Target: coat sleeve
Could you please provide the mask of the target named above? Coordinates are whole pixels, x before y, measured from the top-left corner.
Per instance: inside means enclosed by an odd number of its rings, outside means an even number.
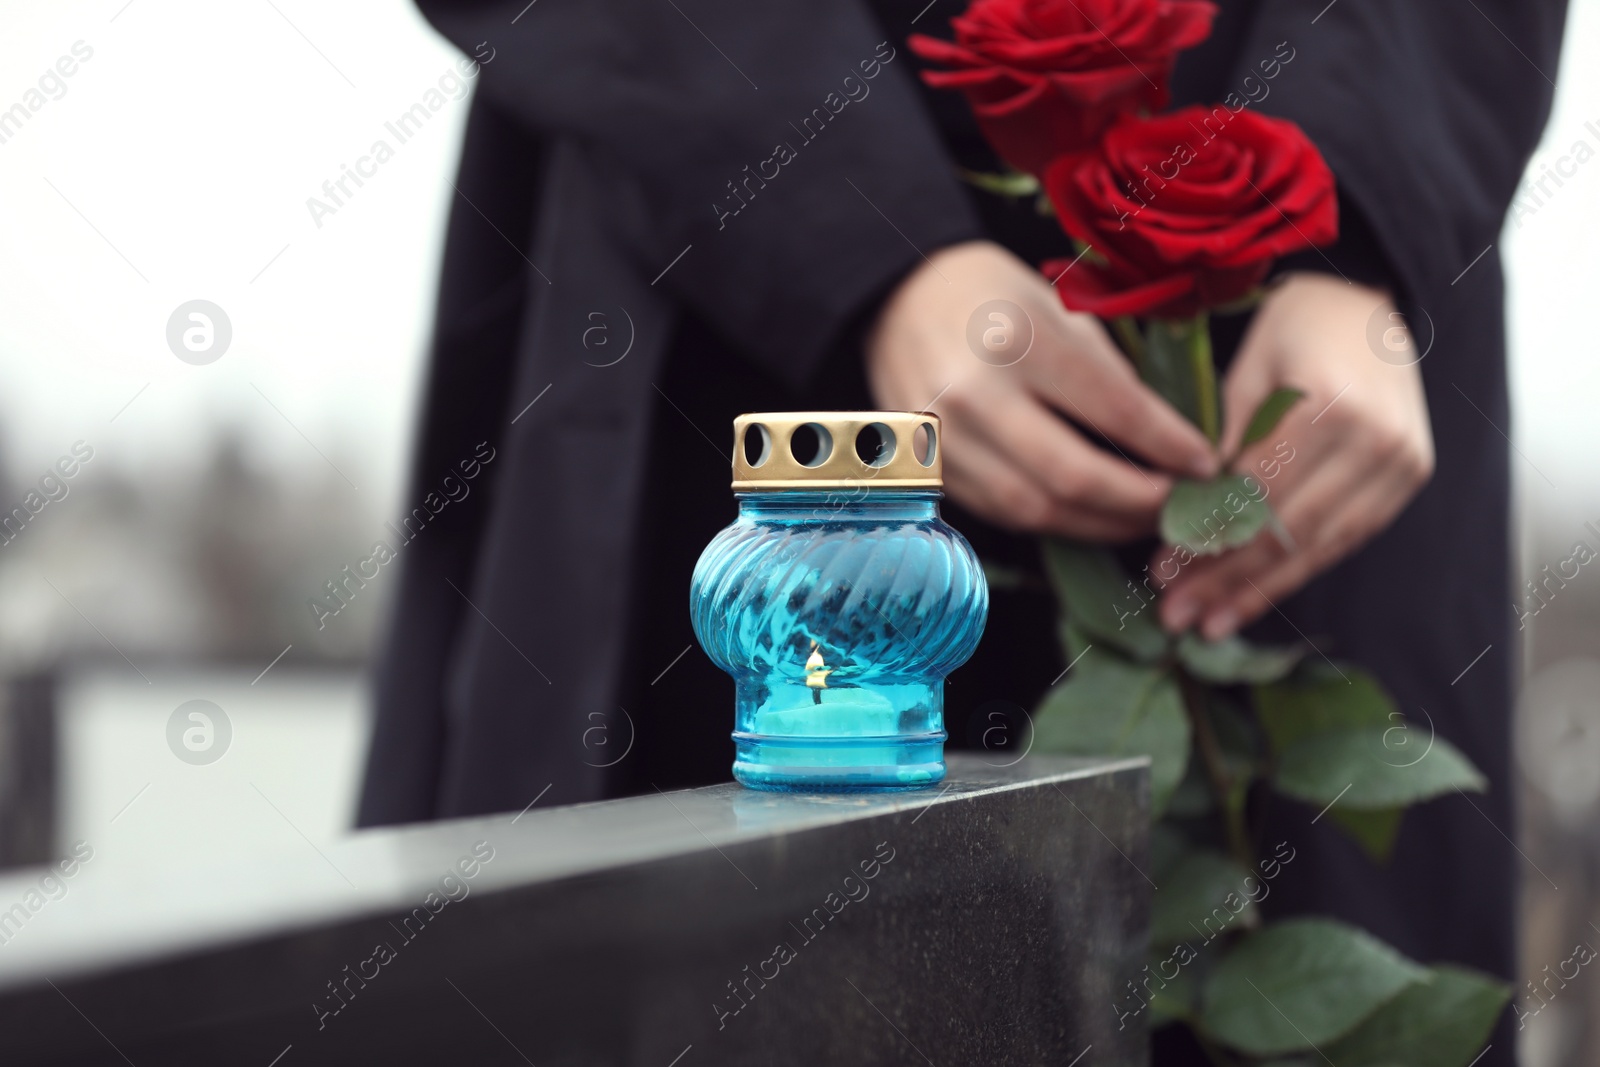
[[[982,232],[917,92],[907,52],[883,33],[859,0],[542,0],[418,1],[426,16],[460,48],[483,59],[477,92],[538,135],[574,139],[619,176],[618,226],[638,257],[638,270],[783,380],[800,384],[851,324],[927,253]],[[546,270],[559,288],[559,267]]]
[[[1536,145],[1551,106],[1566,0],[1337,0],[1330,4],[1261,0],[1230,86],[1260,110],[1296,121],[1322,150],[1340,184],[1341,202],[1350,206],[1355,224],[1329,258],[1374,274],[1380,254],[1403,295],[1446,288],[1497,238],[1526,161]],[[1316,252],[1295,257],[1295,264],[1328,267]],[[1264,76],[1289,49],[1294,57],[1269,79]]]

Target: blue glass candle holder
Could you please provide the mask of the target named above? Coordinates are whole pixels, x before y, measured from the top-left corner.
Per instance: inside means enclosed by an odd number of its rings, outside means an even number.
[[[690,589],[695,634],[709,657],[736,681],[734,777],[753,789],[855,790],[926,786],[944,778],[943,686],[946,675],[971,657],[988,615],[988,589],[980,566],[966,539],[940,519],[941,473],[938,418],[930,414],[893,412],[809,413],[746,414],[735,420],[734,488],[740,517],[713,539],[697,562]]]

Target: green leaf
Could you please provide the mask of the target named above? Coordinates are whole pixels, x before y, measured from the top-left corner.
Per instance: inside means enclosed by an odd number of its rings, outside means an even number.
[[[1426,979],[1430,973],[1362,930],[1329,919],[1296,919],[1268,926],[1246,937],[1225,957],[1207,981],[1203,997],[1203,1026],[1214,1038],[1254,1056],[1284,1055],[1323,1045],[1345,1035],[1407,987]]]
[[[1110,653],[1091,649],[1065,682],[1050,691],[1034,716],[1034,751],[1095,756],[1145,754],[1151,757],[1152,808],[1158,816],[1181,777],[1189,756],[1190,728],[1176,681],[1166,670],[1129,663]]]
[[[1340,1040],[1323,1050],[1331,1061],[1343,1067],[1378,1067],[1385,1064],[1403,1064],[1407,1067],[1467,1067],[1478,1055],[1512,992],[1507,985],[1470,969],[1447,965],[1430,968],[1430,981],[1405,989]]]
[[[1371,731],[1379,735],[1383,761],[1392,765],[1404,765],[1416,758],[1410,754],[1414,743],[1391,699],[1370,674],[1348,666],[1343,677],[1321,663],[1303,664],[1292,680],[1255,689],[1258,717],[1278,758],[1300,743],[1315,744],[1315,738]],[[1399,807],[1361,806],[1346,802],[1357,791],[1354,779],[1345,777],[1336,787],[1335,795],[1348,784],[1352,790],[1327,812],[1330,818],[1375,861],[1387,860],[1397,836],[1402,813]],[[1332,803],[1334,796],[1327,796],[1319,804]],[[1310,752],[1296,758],[1316,758]]]
[[[1239,637],[1232,636],[1216,641],[1205,641],[1193,632],[1182,634],[1177,643],[1178,656],[1190,673],[1202,680],[1218,684],[1245,683],[1259,684],[1277,681],[1287,676],[1305,651],[1298,647],[1270,647],[1253,645]]]
[[[1242,446],[1248,446],[1266,437],[1276,426],[1286,411],[1306,395],[1300,390],[1291,388],[1280,388],[1268,395],[1256,409],[1246,429],[1242,442]]]
[[[1160,518],[1161,534],[1168,543],[1181,546],[1199,555],[1212,555],[1248,543],[1267,523],[1270,511],[1264,497],[1254,497],[1249,487],[1255,479],[1239,474],[1225,474],[1207,481],[1183,479],[1176,482],[1162,510]]]
[[[1183,941],[1196,939],[1205,940],[1221,932],[1236,932],[1251,928],[1258,922],[1256,905],[1245,895],[1244,884],[1251,874],[1222,853],[1212,849],[1193,849],[1164,874],[1153,899],[1150,941],[1152,949],[1163,949]]]
[[[1058,637],[1066,657],[1065,663],[1069,665],[1076,663],[1081,655],[1094,643],[1092,637],[1068,618],[1059,618],[1057,624]]]
[[[1364,851],[1375,862],[1385,862],[1389,858],[1398,834],[1403,808],[1364,810],[1347,809],[1340,804],[1328,810],[1329,819],[1339,825]]]
[[[1110,552],[1048,537],[1043,543],[1045,560],[1050,579],[1071,623],[1090,635],[1091,640],[1102,640],[1140,661],[1151,662],[1165,654],[1169,638],[1157,623],[1154,605],[1135,594],[1132,584]]]
[[[1370,674],[1347,666],[1343,676],[1331,672],[1323,673],[1320,664],[1312,663],[1302,670],[1313,679],[1301,682],[1298,676],[1280,683],[1259,686],[1254,690],[1258,717],[1266,732],[1274,753],[1280,753],[1289,745],[1302,738],[1330,730],[1377,725],[1391,725],[1397,712],[1393,701]]]
[[[1038,195],[1041,188],[1039,180],[1033,175],[1015,171],[1010,171],[1003,173],[990,173],[962,170],[961,175],[968,183],[982,190],[1005,197],[1020,198]]]
[[[1403,807],[1460,789],[1483,792],[1488,782],[1461,752],[1442,738],[1434,737],[1422,757],[1400,756],[1385,742],[1399,726],[1371,726],[1327,732],[1299,739],[1284,749],[1278,758],[1273,781],[1278,791],[1317,806],[1336,803],[1356,811]]]

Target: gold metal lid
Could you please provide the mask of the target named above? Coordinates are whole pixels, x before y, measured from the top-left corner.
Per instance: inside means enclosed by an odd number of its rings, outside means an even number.
[[[747,413],[736,418],[732,486],[735,491],[773,489],[871,488],[943,488],[939,416],[926,412],[814,412]]]

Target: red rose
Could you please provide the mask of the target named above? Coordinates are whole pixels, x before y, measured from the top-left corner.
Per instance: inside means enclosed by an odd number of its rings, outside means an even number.
[[[1236,113],[1220,106],[1187,108],[1154,118],[1125,118],[1108,130],[1097,150],[1059,158],[1044,173],[1043,184],[1067,233],[1100,255],[1043,264],[1045,275],[1055,280],[1065,306],[1105,318],[1134,315],[1177,319],[1238,299],[1264,280],[1277,257],[1331,241],[1338,235],[1335,180],[1317,148],[1295,124],[1244,109]]]
[[[918,56],[956,69],[924,72],[927,85],[963,89],[986,138],[1004,160],[1021,170],[1038,174],[1058,155],[1088,147],[1118,115],[1142,106],[1154,110],[1167,105],[1169,78],[1177,53],[1207,38],[1217,8],[1204,0],[975,0],[964,14],[952,20],[955,43],[917,34],[907,42]]]

